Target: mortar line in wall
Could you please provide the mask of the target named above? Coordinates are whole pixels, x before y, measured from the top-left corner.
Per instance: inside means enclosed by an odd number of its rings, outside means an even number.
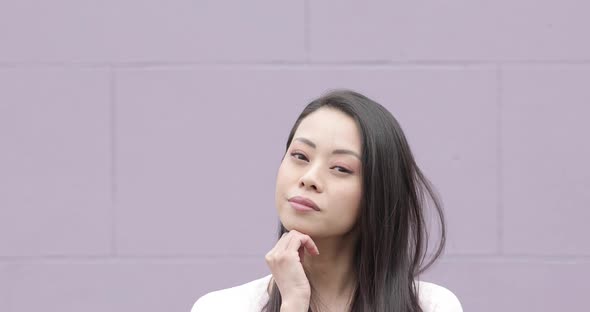
[[[537,255],[517,254],[507,255],[509,254],[497,255],[489,255],[484,254],[480,255],[472,254],[456,254],[454,255],[446,255],[439,261],[497,261],[538,262],[545,261],[562,262],[577,261],[590,263],[590,255]]]
[[[111,170],[110,174],[111,180],[111,224],[111,255],[116,255],[117,253],[116,243],[117,233],[117,190],[118,192],[117,183],[117,143],[116,139],[117,131],[117,116],[116,111],[117,107],[116,102],[116,75],[115,68],[111,67],[110,70],[110,139],[111,154],[110,152]]]
[[[497,223],[498,254],[502,255],[504,252],[504,235],[503,231],[504,225],[504,213],[503,168],[503,135],[502,137],[503,129],[502,117],[503,115],[503,81],[502,68],[501,64],[497,64],[496,80],[496,84],[497,124],[497,153],[496,157],[497,161],[497,204]]]
[[[499,60],[421,60],[399,61],[354,61],[332,62],[315,62],[305,59],[297,61],[270,61],[266,62],[236,61],[171,62],[163,61],[139,62],[80,62],[76,63],[68,62],[0,62],[0,69],[5,68],[37,68],[41,67],[80,68],[96,68],[100,69],[111,68],[135,68],[139,69],[144,68],[173,67],[208,66],[209,67],[222,66],[290,66],[297,67],[320,66],[364,66],[368,67],[391,66],[441,65],[458,66],[483,65],[494,66],[498,64]],[[584,60],[576,61],[568,60],[534,61],[521,60],[519,61],[501,61],[503,65],[544,65],[548,66],[557,65],[590,65],[590,60]]]
[[[145,260],[171,260],[175,261],[190,260],[217,259],[242,259],[259,260],[264,261],[264,255],[244,254],[222,254],[218,255],[210,254],[203,254],[201,255],[119,255],[115,256],[109,255],[77,255],[57,255],[35,256],[0,256],[0,263],[19,262],[17,263],[30,262],[35,263],[49,261],[62,261],[66,262],[73,261],[122,261]]]
[[[481,61],[468,61],[464,62],[460,61],[443,62],[431,61],[420,62],[394,61],[364,61],[324,62],[326,61],[312,62],[305,55],[302,60],[286,61],[270,61],[266,62],[262,61],[257,62],[241,61],[219,61],[197,62],[172,62],[166,61],[136,62],[102,63],[85,62],[79,63],[57,62],[14,63],[0,63],[0,68],[15,68],[19,69],[32,68],[52,68],[56,67],[61,68],[91,68],[102,69],[114,67],[120,68],[179,67],[202,66],[206,67],[227,66],[294,66],[294,67],[311,65],[328,66],[354,65],[365,66],[394,65],[442,64],[460,65],[477,64],[493,64],[493,62]]]
[[[305,63],[308,63],[307,64],[311,63],[311,23],[310,25],[311,17],[311,7],[310,0],[305,0],[304,3],[304,41],[305,59]]]
[[[455,67],[472,66],[494,66],[495,62],[403,62],[381,61],[334,62],[315,62],[310,60],[303,62],[241,62],[229,63],[227,62],[213,63],[132,63],[118,64],[117,68],[124,69],[177,68],[192,68],[190,67],[211,69],[226,68],[248,69],[250,67],[258,67],[262,69],[267,68],[275,68],[290,67],[294,69],[309,68],[317,67],[322,68],[334,68],[338,69],[342,67],[375,68],[427,66],[451,66]]]
[[[245,260],[257,260],[264,261],[264,255],[248,254],[202,254],[200,255],[128,255],[110,256],[106,255],[102,256],[80,256],[64,255],[42,256],[0,256],[0,263],[31,263],[60,262],[69,263],[77,261],[80,262],[98,262],[102,263],[109,262],[128,261],[132,262],[137,261],[190,261],[218,259],[230,260],[235,259],[236,261]],[[454,255],[446,255],[438,260],[434,265],[440,262],[468,262],[472,261],[481,262],[528,262],[535,263],[548,262],[561,263],[565,262],[569,263],[574,262],[590,264],[590,255],[528,255],[524,254],[506,255],[474,254],[456,254]]]

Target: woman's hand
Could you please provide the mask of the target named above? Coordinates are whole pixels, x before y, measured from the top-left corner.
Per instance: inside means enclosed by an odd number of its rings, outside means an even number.
[[[302,266],[304,251],[307,250],[310,255],[319,255],[319,250],[313,241],[310,237],[295,230],[292,230],[283,234],[272,250],[266,254],[265,259],[267,264],[272,272],[273,278],[278,287],[281,294],[283,304],[292,307],[297,306],[301,306],[303,311],[307,311],[311,294],[310,285]]]

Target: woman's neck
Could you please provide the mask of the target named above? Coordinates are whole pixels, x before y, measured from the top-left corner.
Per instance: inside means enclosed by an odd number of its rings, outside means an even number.
[[[303,265],[306,271],[309,280],[315,291],[312,295],[316,297],[321,301],[326,303],[347,301],[352,295],[357,283],[357,279],[354,264],[354,256],[356,237],[356,233],[351,232],[344,236],[338,237],[312,238],[321,253],[317,256],[304,253]]]

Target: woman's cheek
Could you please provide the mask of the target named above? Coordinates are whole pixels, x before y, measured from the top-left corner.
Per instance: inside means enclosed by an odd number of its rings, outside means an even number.
[[[361,195],[361,187],[360,183],[356,182],[352,183],[348,189],[347,195],[346,197],[348,205],[352,206],[351,207],[351,210],[356,210],[359,205],[360,205]]]

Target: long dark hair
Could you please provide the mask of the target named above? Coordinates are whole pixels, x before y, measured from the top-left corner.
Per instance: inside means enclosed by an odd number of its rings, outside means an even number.
[[[362,142],[362,187],[361,210],[355,228],[359,227],[359,234],[354,253],[354,268],[357,275],[357,284],[350,302],[351,311],[379,311],[422,312],[419,302],[418,290],[414,280],[435,262],[443,251],[446,239],[446,232],[442,204],[434,188],[418,167],[399,123],[386,108],[363,95],[350,90],[334,90],[309,103],[297,119],[289,135],[286,147],[286,152],[301,121],[319,108],[326,107],[338,109],[354,119],[360,129]],[[428,199],[432,200],[438,214],[441,234],[439,244],[430,261],[424,264],[427,252],[429,235],[424,217]],[[261,311],[280,312],[281,296],[277,285],[273,282],[272,289],[268,301]],[[287,231],[279,220],[278,240]],[[314,289],[312,284],[312,296],[309,311],[315,310],[317,305],[313,297]]]

